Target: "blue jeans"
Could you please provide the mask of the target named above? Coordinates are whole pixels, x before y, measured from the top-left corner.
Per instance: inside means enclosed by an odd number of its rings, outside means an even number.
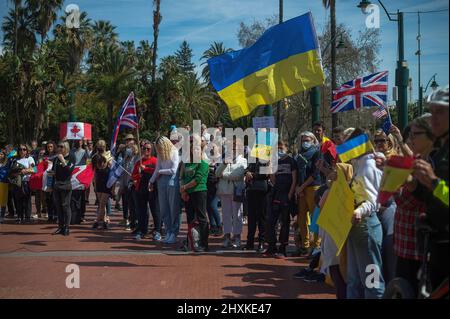
[[[161,219],[165,226],[167,234],[172,233],[177,236],[179,232],[180,216],[180,205],[181,199],[179,189],[179,185],[178,181],[172,176],[166,175],[162,175],[157,179],[158,197],[161,215]]]
[[[208,194],[207,201],[207,208],[208,216],[211,228],[212,227],[221,227],[222,223],[218,208],[219,196],[215,195]]]
[[[383,231],[382,253],[383,263],[383,272],[386,285],[387,286],[391,280],[395,278],[396,264],[396,256],[394,250],[394,238],[393,240],[395,214],[397,206],[393,200],[387,207],[379,216],[382,225]]]
[[[363,218],[359,224],[353,225],[350,231],[347,242],[347,263],[347,299],[371,299],[382,298],[385,288],[384,278],[382,272],[382,258],[381,251],[383,236],[382,225],[374,212],[370,217]]]

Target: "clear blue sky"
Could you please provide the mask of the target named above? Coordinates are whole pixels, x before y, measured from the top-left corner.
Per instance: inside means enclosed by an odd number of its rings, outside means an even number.
[[[174,53],[182,41],[187,40],[193,49],[195,62],[199,68],[201,54],[214,41],[223,41],[227,47],[238,49],[237,33],[240,21],[249,23],[256,19],[260,20],[278,14],[278,0],[162,0],[161,11],[163,18],[160,28],[159,58]],[[152,0],[66,0],[64,6],[74,2],[94,20],[110,20],[116,27],[121,40],[133,40],[137,43],[144,38],[152,43]],[[424,86],[433,74],[437,73],[436,81],[441,85],[449,83],[449,13],[447,12],[423,14],[421,19],[422,47],[422,82]],[[397,24],[388,20],[381,6],[381,46],[380,55],[381,61],[380,70],[390,70],[389,85],[393,87],[397,54]],[[318,32],[322,32],[329,16],[328,11],[323,8],[321,0],[284,0],[284,18],[289,19],[309,11],[313,14]],[[405,55],[413,82],[413,98],[417,98],[417,58],[414,54],[417,49],[417,14],[405,14]],[[365,28],[365,17],[356,6],[360,0],[337,0],[337,22],[347,24],[355,34]],[[448,8],[449,4],[447,0],[404,0],[400,1],[384,0],[383,2],[391,13],[399,9],[403,11],[436,10]],[[0,16],[2,17],[11,5],[9,0],[0,0]]]

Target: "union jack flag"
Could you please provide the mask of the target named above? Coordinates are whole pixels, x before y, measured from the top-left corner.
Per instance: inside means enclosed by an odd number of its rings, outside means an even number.
[[[358,110],[363,107],[386,106],[387,99],[388,75],[388,71],[384,71],[376,73],[364,77],[360,77],[345,83],[339,88],[333,91],[333,101],[331,107],[331,113],[345,112],[351,110]]]
[[[111,153],[114,154],[115,149],[118,136],[120,129],[125,127],[134,129],[138,127],[138,122],[136,109],[136,105],[133,92],[131,92],[122,106],[113,132],[111,143]]]

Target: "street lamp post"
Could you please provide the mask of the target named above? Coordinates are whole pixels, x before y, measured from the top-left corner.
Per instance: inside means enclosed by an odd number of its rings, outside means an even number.
[[[440,86],[437,83],[435,78],[436,78],[437,73],[435,73],[430,79],[427,84],[424,91],[422,91],[426,93],[427,90],[429,86],[431,87],[433,91],[437,89]],[[431,82],[431,86],[430,84]]]
[[[380,0],[377,1],[383,8],[390,21],[396,21],[398,26],[398,57],[396,70],[395,77],[395,83],[398,89],[398,98],[396,103],[399,115],[398,117],[399,127],[402,130],[407,126],[408,122],[408,110],[407,91],[409,75],[409,70],[407,66],[407,62],[404,58],[404,35],[403,12],[397,11],[397,13],[389,13],[383,4]],[[358,7],[364,10],[367,6],[371,4],[370,1],[363,0],[359,3]],[[393,19],[390,15],[396,15],[398,19]]]

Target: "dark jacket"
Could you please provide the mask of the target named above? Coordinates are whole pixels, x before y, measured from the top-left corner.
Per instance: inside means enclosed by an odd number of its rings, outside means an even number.
[[[245,173],[249,172],[252,173],[253,177],[252,181],[250,183],[246,183],[247,192],[248,191],[254,191],[267,192],[268,190],[268,183],[269,175],[265,174],[260,174],[260,171],[261,167],[267,166],[267,164],[263,164],[257,159],[256,163],[250,163],[245,171]]]
[[[449,211],[442,201],[434,196],[432,192],[422,185],[420,183],[413,193],[414,196],[426,203],[427,221],[437,232],[434,237],[438,240],[449,240]],[[442,147],[440,141],[437,141],[435,145],[435,149],[431,155],[432,162],[436,176],[443,180],[445,180],[448,185],[449,179],[449,141],[448,138]]]
[[[310,176],[313,176],[314,180],[309,186],[318,186],[322,184],[320,172],[316,166],[317,161],[321,158],[321,154],[319,148],[313,145],[312,147],[305,151],[301,150],[297,156],[296,161],[297,161],[298,173],[297,183],[300,187]]]
[[[74,162],[75,164],[75,158],[70,154],[64,158],[67,166],[63,166],[61,162],[57,157],[53,160],[53,164],[52,169],[55,173],[54,181],[55,181],[54,187],[56,189],[71,190],[71,180],[72,172],[75,167]]]

